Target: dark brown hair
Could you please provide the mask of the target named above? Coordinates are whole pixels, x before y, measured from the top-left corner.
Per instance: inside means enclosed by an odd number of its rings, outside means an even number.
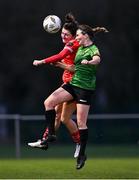
[[[99,27],[93,28],[87,25],[83,24],[81,25],[79,25],[78,28],[79,29],[81,30],[83,34],[88,34],[88,35],[90,38],[91,40],[97,33],[102,32],[108,32],[108,30],[104,27]]]
[[[78,23],[72,13],[71,12],[67,14],[66,13],[65,20],[65,25],[64,23],[63,28],[65,28],[67,30],[74,36],[76,35],[76,32],[78,28]]]

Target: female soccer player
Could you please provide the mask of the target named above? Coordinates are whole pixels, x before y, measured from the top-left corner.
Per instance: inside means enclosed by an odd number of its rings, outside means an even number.
[[[64,84],[70,82],[74,73],[74,61],[75,55],[79,46],[79,44],[75,39],[76,32],[78,25],[78,24],[74,17],[71,13],[68,13],[65,17],[65,21],[66,21],[62,29],[61,36],[62,40],[65,45],[63,50],[60,53],[45,59],[41,60],[34,60],[33,65],[37,66],[40,65],[44,64],[53,63],[62,68],[65,69],[63,75],[62,79]],[[72,101],[62,103],[57,105],[55,108],[56,112],[55,123],[55,127],[56,131],[58,129],[60,125],[60,121],[61,121],[65,124],[69,131],[71,135],[73,140],[76,144],[76,150],[74,156],[75,157],[79,156],[78,155],[79,150],[80,146],[80,140],[79,131],[76,124],[71,118],[72,115],[76,108],[76,104],[75,101],[71,100]],[[44,133],[42,140],[36,141],[38,142],[28,143],[29,146],[33,147],[37,147],[42,149],[46,149],[48,148],[48,144],[44,144],[43,141],[48,138],[48,133],[49,129],[47,127]],[[60,62],[58,61],[62,61],[62,63]]]
[[[52,141],[56,138],[54,125],[56,112],[55,111],[55,107],[56,105],[66,101],[76,100],[77,106],[77,122],[80,134],[80,150],[79,155],[77,159],[76,169],[81,169],[84,165],[87,157],[85,151],[88,138],[88,133],[87,120],[88,114],[90,107],[91,102],[91,98],[94,93],[96,85],[96,73],[98,65],[100,62],[100,54],[98,49],[94,43],[94,36],[99,32],[109,32],[104,28],[99,28],[101,27],[93,28],[93,30],[90,26],[86,25],[79,25],[78,29],[76,33],[76,40],[79,42],[80,46],[77,52],[74,63],[75,63],[75,73],[70,83],[66,83],[56,90],[46,99],[44,103],[45,107],[45,114],[47,126],[49,127],[49,132],[48,139],[44,141],[46,144]]]

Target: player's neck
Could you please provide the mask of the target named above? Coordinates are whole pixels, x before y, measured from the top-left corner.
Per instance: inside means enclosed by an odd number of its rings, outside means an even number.
[[[93,45],[93,41],[89,40],[86,40],[83,45],[83,47],[87,47]]]

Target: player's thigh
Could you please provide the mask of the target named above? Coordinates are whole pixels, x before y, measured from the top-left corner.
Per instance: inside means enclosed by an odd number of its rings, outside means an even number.
[[[48,109],[56,106],[57,105],[66,101],[68,101],[72,99],[73,99],[72,95],[68,92],[62,88],[61,87],[59,88],[52,93],[45,101],[44,104],[47,109],[48,106]]]
[[[76,107],[76,102],[72,100],[73,101],[64,102],[63,105],[61,116],[61,121],[65,122],[71,119],[71,117],[73,113],[74,111],[75,113]]]

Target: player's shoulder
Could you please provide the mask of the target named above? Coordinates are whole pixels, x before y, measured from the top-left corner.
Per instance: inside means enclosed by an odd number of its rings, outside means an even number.
[[[93,53],[94,54],[95,54],[100,56],[100,53],[98,48],[94,43],[91,47],[91,49],[90,49]]]
[[[76,39],[72,39],[74,40],[71,40],[65,45],[70,46],[72,47],[73,46],[79,46],[79,44],[77,40]]]

